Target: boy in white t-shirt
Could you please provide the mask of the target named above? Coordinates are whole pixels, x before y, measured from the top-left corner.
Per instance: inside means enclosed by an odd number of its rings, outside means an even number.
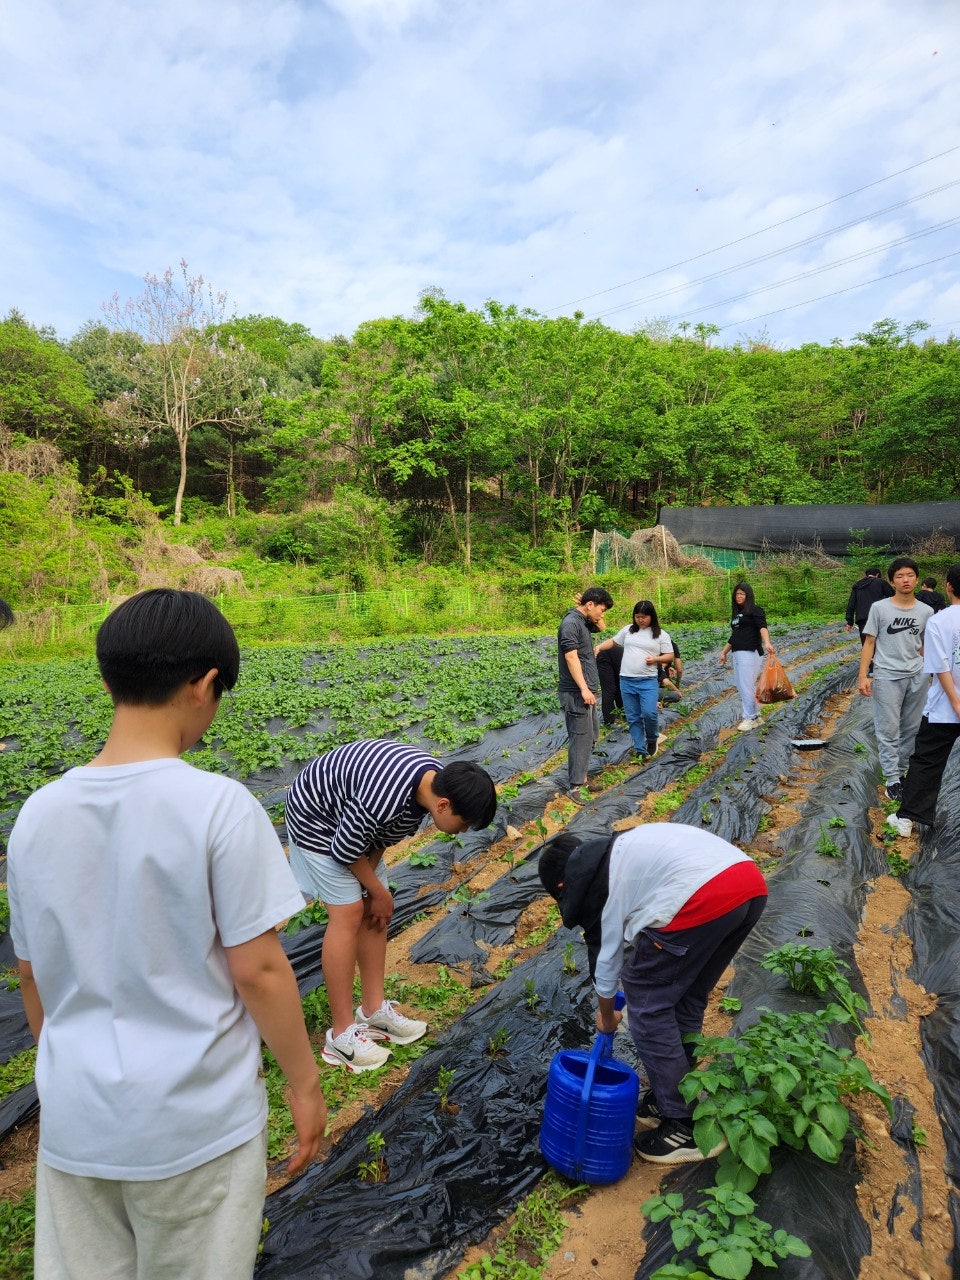
[[[266,1171],[266,1097],[261,1078],[261,1034],[287,1077],[299,1148],[288,1169],[302,1169],[318,1154],[327,1114],[294,976],[274,927],[302,907],[302,898],[269,819],[256,799],[237,781],[199,771],[179,759],[211,726],[223,692],[237,682],[240,654],[230,625],[207,599],[192,592],[158,589],[135,595],[108,616],[97,634],[97,661],[115,706],[112,727],[100,755],[29,797],[10,836],[8,868],[11,927],[28,1021],[38,1044],[36,1081],[41,1104],[36,1210],[36,1274],[47,1280],[82,1280],[123,1275],[145,1280],[241,1280],[253,1273],[261,1227]]]
[[[924,649],[924,670],[931,678],[923,715],[904,783],[899,813],[888,817],[888,823],[903,836],[912,835],[912,822],[934,825],[938,800],[944,772],[953,747],[960,736],[960,563],[952,566],[946,576],[946,591],[950,605],[935,614],[926,627]]]

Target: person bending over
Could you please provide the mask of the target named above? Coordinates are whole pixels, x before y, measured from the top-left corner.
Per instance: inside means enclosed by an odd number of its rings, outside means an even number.
[[[285,805],[291,867],[305,896],[323,901],[329,916],[322,947],[322,966],[332,1019],[321,1054],[325,1062],[357,1072],[381,1067],[391,1055],[384,1043],[410,1044],[426,1034],[427,1023],[403,1015],[384,993],[387,932],[394,906],[382,854],[386,848],[413,834],[430,818],[441,833],[454,834],[490,825],[496,813],[496,790],[488,773],[471,762],[454,762],[446,766],[416,747],[384,740],[366,740],[338,747],[310,762],[293,781]],[[359,967],[362,1003],[353,1008],[353,981]]]
[[[719,1153],[722,1147],[702,1154],[693,1137],[692,1108],[679,1093],[680,1080],[695,1066],[692,1050],[683,1037],[701,1033],[708,996],[760,917],[768,894],[764,880],[751,858],[712,833],[677,823],[652,823],[610,837],[584,841],[564,832],[547,843],[538,860],[542,886],[558,901],[566,928],[582,927],[598,1001],[596,1024],[601,1032],[615,1032],[622,1015],[613,1007],[618,986],[625,991],[629,1031],[650,1083],[640,1100],[637,1119],[644,1131],[634,1141],[636,1152],[647,1161],[668,1164],[695,1162]]]

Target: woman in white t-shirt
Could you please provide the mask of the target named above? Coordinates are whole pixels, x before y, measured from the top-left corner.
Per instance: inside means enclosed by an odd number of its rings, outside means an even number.
[[[624,707],[634,747],[640,756],[649,757],[656,754],[658,742],[658,692],[657,665],[673,661],[673,647],[669,635],[661,628],[655,607],[650,600],[640,600],[634,607],[632,624],[623,628],[611,639],[598,646],[597,653],[616,645],[623,646],[623,656],[620,673],[620,684]]]

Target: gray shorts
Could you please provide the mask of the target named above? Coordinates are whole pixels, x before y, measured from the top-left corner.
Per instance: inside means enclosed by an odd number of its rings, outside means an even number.
[[[290,839],[289,846],[290,866],[301,890],[308,899],[318,899],[327,905],[346,905],[358,902],[365,896],[359,881],[348,868],[339,863],[331,855],[310,853],[301,849]],[[387,867],[381,856],[374,869],[384,888],[388,887]]]
[[[116,1181],[73,1175],[50,1168],[39,1158],[37,1170],[35,1275],[46,1280],[100,1280],[105,1276],[136,1276],[143,1280],[242,1280],[252,1276],[260,1239],[266,1177],[266,1135],[266,1130],[234,1150],[183,1174],[155,1181]]]

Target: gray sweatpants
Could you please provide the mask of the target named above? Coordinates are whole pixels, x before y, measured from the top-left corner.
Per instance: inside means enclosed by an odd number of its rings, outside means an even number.
[[[568,780],[571,788],[585,784],[587,777],[587,770],[591,754],[599,736],[599,719],[597,705],[587,706],[579,692],[561,691],[559,695],[569,738],[568,751]]]
[[[915,675],[895,679],[873,676],[871,694],[875,732],[878,746],[879,759],[885,782],[889,785],[900,780],[906,773],[921,720],[929,687],[930,676],[921,672]]]

